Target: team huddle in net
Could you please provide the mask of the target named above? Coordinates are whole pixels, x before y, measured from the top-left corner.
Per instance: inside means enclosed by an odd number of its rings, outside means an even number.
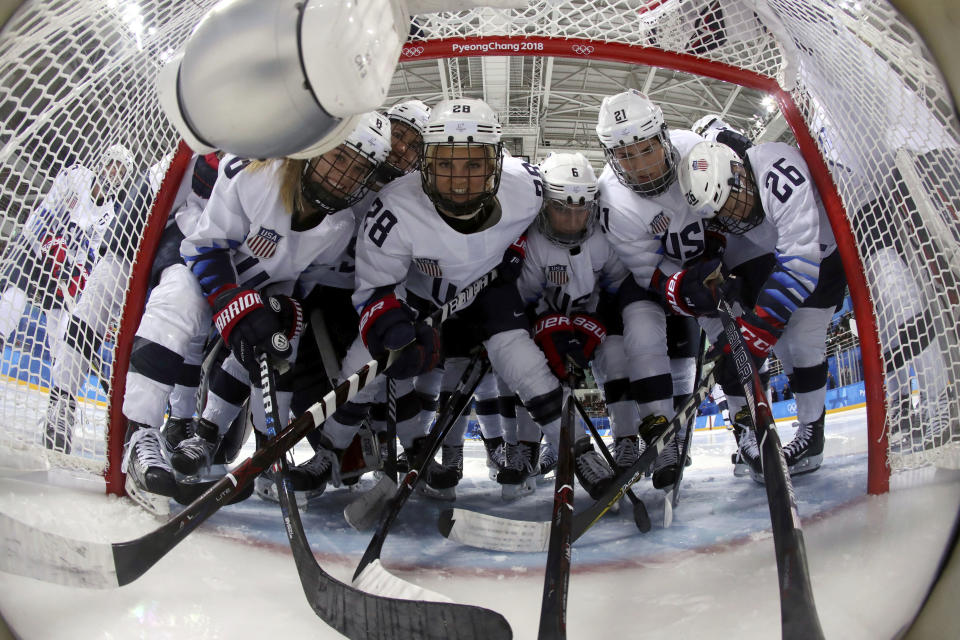
[[[182,181],[152,269],[151,290],[134,340],[124,395],[126,493],[147,509],[164,514],[192,483],[222,475],[249,435],[267,438],[258,356],[266,352],[279,373],[275,393],[280,416],[295,417],[368,361],[390,353],[390,364],[382,375],[307,436],[314,454],[290,469],[289,478],[299,499],[315,498],[329,488],[355,484],[367,472],[418,467],[424,463],[436,414],[459,388],[471,359],[487,359],[491,370],[472,392],[492,485],[506,501],[529,494],[557,464],[564,385],[575,385],[589,368],[602,394],[611,425],[612,463],[577,420],[572,433],[575,475],[586,493],[597,499],[639,456],[693,390],[703,348],[728,352],[717,310],[720,295],[735,307],[744,341],[760,367],[772,350],[782,362],[796,399],[799,430],[783,450],[791,474],[816,471],[823,456],[827,328],[845,292],[844,274],[825,212],[801,153],[785,143],[755,144],[711,115],[688,130],[668,129],[659,106],[635,89],[604,98],[595,128],[606,159],[599,176],[581,153],[552,153],[537,166],[505,152],[498,115],[480,99],[451,99],[431,106],[413,99],[355,118],[356,126],[338,146],[306,159],[251,160],[224,153],[195,154]],[[56,343],[45,442],[47,448],[69,452],[76,398],[89,356],[76,345],[102,344],[113,299],[87,311],[81,295]],[[722,358],[718,371],[734,432],[732,472],[763,482],[762,467],[746,401],[731,358]],[[469,409],[444,437],[440,459],[430,460],[417,488],[428,497],[452,501],[461,478]],[[678,477],[692,420],[664,447],[651,468],[653,487],[670,492]],[[495,272],[495,280],[438,327],[424,321],[430,314],[480,277]],[[130,258],[117,248],[92,266],[87,286],[128,277]],[[261,499],[277,499],[269,471],[254,483]],[[145,197],[151,186],[145,176],[124,197]],[[394,462],[388,445],[394,431],[402,449]],[[120,178],[134,183],[129,166],[120,165]]]

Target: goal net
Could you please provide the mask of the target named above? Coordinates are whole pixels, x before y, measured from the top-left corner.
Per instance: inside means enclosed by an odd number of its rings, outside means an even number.
[[[869,491],[885,491],[890,471],[934,464],[957,466],[960,455],[960,338],[957,334],[960,264],[958,124],[950,94],[916,31],[885,2],[832,0],[532,0],[523,9],[485,9],[415,16],[400,60],[494,56],[559,57],[640,64],[680,70],[768,92],[776,100],[811,169],[834,228],[848,278],[856,318],[870,437]],[[161,112],[153,85],[158,68],[179,49],[212,2],[92,0],[26,1],[7,22],[0,37],[0,215],[0,449],[4,462],[58,466],[105,474],[109,491],[123,491],[120,470],[124,424],[120,411],[128,355],[149,284],[152,256],[189,154]],[[129,171],[121,185],[109,178],[118,145],[129,151]],[[543,89],[543,74],[533,74],[531,96]]]

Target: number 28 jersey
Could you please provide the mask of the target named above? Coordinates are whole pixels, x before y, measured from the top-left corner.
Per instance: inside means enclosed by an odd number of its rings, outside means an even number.
[[[507,247],[522,235],[536,216],[542,204],[542,183],[537,168],[516,158],[505,157],[497,197],[500,207],[500,219],[488,228],[469,234],[460,233],[449,226],[422,189],[420,172],[413,172],[395,180],[384,187],[367,214],[357,240],[356,273],[357,287],[352,300],[359,310],[366,305],[377,290],[403,283],[407,291],[439,305],[451,298],[466,286],[498,265]]]

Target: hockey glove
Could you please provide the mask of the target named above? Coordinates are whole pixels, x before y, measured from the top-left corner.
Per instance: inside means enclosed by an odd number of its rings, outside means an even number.
[[[498,275],[502,283],[512,283],[518,280],[522,272],[527,240],[525,235],[522,235],[508,247],[498,268]]]
[[[665,301],[670,311],[683,316],[717,316],[717,286],[723,282],[722,265],[719,257],[697,263],[668,277],[657,269],[651,284],[655,286]]]
[[[565,380],[569,377],[568,359],[579,367],[583,368],[587,367],[587,360],[584,355],[584,346],[574,330],[572,320],[563,314],[547,314],[538,319],[534,327],[534,340],[543,352],[551,370],[558,379]]]
[[[363,310],[360,320],[360,335],[366,347],[376,359],[391,351],[399,351],[392,364],[383,372],[394,379],[404,379],[414,377],[433,369],[439,361],[440,353],[439,333],[433,328],[421,322],[416,322],[414,312],[394,295],[390,294],[372,302]]]
[[[576,335],[582,346],[582,352],[585,363],[591,360],[596,349],[606,338],[606,327],[596,317],[586,314],[576,314],[571,317],[573,328]]]
[[[297,326],[302,330],[302,314],[296,301],[285,296],[269,297],[266,305],[258,292],[233,285],[219,291],[212,298],[214,324],[235,357],[250,373],[252,380],[259,380],[259,368],[256,356],[258,350],[280,359],[288,358],[292,351],[290,341],[297,332]]]

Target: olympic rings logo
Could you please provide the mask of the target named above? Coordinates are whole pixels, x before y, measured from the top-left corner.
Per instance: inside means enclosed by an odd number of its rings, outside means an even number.
[[[415,47],[406,47],[402,49],[402,55],[408,57],[416,57],[422,55],[425,49],[421,46]]]
[[[595,51],[594,47],[589,45],[584,45],[576,44],[572,46],[573,52],[579,55],[583,55],[585,56],[590,55]]]

